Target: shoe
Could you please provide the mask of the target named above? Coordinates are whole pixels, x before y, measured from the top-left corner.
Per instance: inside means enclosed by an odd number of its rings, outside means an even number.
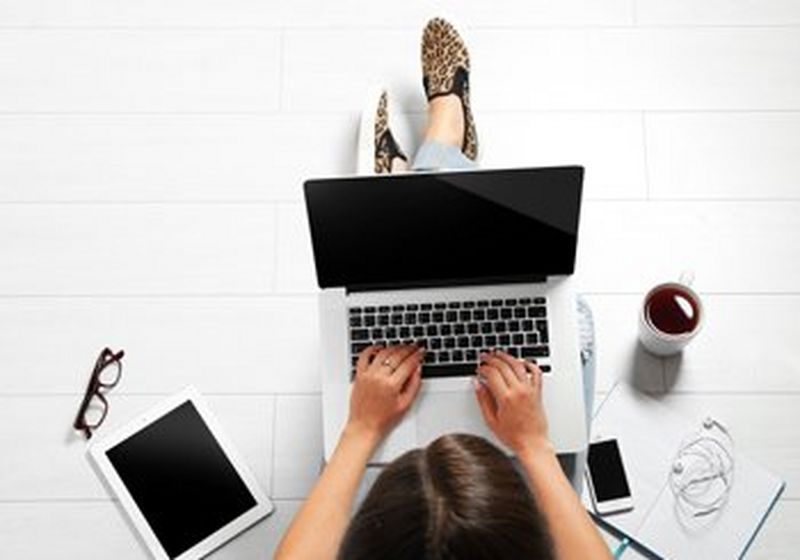
[[[429,21],[423,30],[421,52],[424,91],[428,100],[441,96],[453,94],[457,95],[461,101],[464,119],[464,135],[461,150],[468,159],[476,160],[478,155],[478,144],[476,128],[470,104],[469,85],[470,57],[465,43],[452,24],[441,18],[434,18]]]
[[[408,158],[399,146],[391,131],[390,112],[390,99],[386,90],[379,88],[371,92],[361,118],[358,161],[358,173],[363,175],[391,173],[393,158],[399,158],[407,162]]]

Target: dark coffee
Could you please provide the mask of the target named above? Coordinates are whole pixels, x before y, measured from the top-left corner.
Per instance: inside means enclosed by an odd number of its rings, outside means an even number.
[[[645,309],[648,322],[659,331],[669,334],[677,335],[692,332],[697,326],[700,319],[698,305],[691,294],[675,286],[666,286],[653,292],[647,300]]]

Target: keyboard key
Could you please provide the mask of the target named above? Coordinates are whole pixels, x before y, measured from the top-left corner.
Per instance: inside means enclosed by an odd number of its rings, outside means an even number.
[[[495,300],[491,300],[491,306],[494,307],[498,307],[502,306],[503,302],[502,300],[498,299],[493,299]]]
[[[378,325],[384,326],[389,324],[389,315],[385,314],[380,314],[377,319]]]
[[[479,300],[477,303],[477,307],[481,308],[485,308],[489,306],[489,301],[483,300]]]
[[[499,317],[499,312],[498,310],[494,308],[490,308],[487,312],[486,318],[489,320],[497,320]]]
[[[538,334],[536,333],[528,333],[525,338],[526,338],[526,343],[529,345],[534,345],[538,344],[539,340]]]
[[[457,344],[459,348],[465,348],[469,347],[470,343],[470,338],[467,336],[460,336],[457,340]]]
[[[396,305],[393,305],[392,307],[392,311],[395,312],[401,312],[405,310],[405,306],[400,304]]]
[[[367,329],[352,329],[350,332],[350,336],[351,340],[355,341],[366,340],[370,337]]]
[[[442,351],[440,351],[437,356],[437,361],[440,363],[446,363],[450,362],[451,359],[450,352],[446,350]]]
[[[410,338],[407,338],[402,340],[402,344],[405,345],[410,346],[414,344],[414,339]]]
[[[443,324],[441,325],[440,326],[440,334],[443,336],[448,336],[452,334],[452,329],[451,325],[447,324]]]
[[[456,339],[452,336],[444,338],[443,343],[444,348],[450,349],[455,348],[456,344]]]
[[[421,310],[424,311],[430,311],[432,308],[432,304],[428,303],[425,303],[421,304]]]
[[[362,342],[359,342],[351,344],[351,353],[354,354],[358,354],[369,346],[369,344],[367,343]]]
[[[546,316],[546,308],[541,306],[534,306],[528,308],[528,317],[535,318],[541,318]]]
[[[455,335],[463,335],[465,332],[465,325],[462,323],[456,323],[453,327],[453,331]]]
[[[477,334],[479,331],[479,324],[477,323],[469,323],[467,326],[467,332],[470,334]]]
[[[410,325],[416,324],[416,322],[417,318],[416,313],[406,313],[405,316],[405,324]]]
[[[378,328],[373,328],[371,332],[372,333],[372,337],[373,339],[377,339],[384,338],[384,329],[380,327],[376,327]]]
[[[441,302],[438,302],[434,304],[434,309],[440,310],[446,308],[446,304]]]
[[[519,300],[519,304],[522,305],[528,305],[532,302],[531,298],[522,298]]]
[[[542,364],[544,365],[539,366],[541,371],[544,373],[547,373],[551,371],[551,366],[547,364]]]
[[[401,341],[398,339],[393,339],[388,341],[388,345],[391,346],[399,346]]]
[[[502,308],[500,312],[500,317],[503,319],[510,319],[512,316],[512,310],[509,308]]]
[[[380,306],[379,305],[378,310],[380,313],[387,313],[390,311],[390,307],[388,306]]]
[[[362,313],[362,309],[359,307],[350,307],[349,310],[350,315],[356,315]]]
[[[518,333],[512,335],[512,344],[520,346],[524,344],[524,335],[520,333]]]
[[[427,340],[423,338],[419,338],[413,342],[414,345],[420,348],[427,348],[427,344],[428,344]]]
[[[391,323],[394,325],[398,325],[402,324],[403,320],[403,315],[400,313],[395,313],[391,315]]]
[[[507,349],[507,353],[513,357],[518,358],[519,358],[519,349],[516,347],[511,347]]]
[[[442,348],[442,339],[438,337],[433,338],[429,339],[429,348],[435,350]]]
[[[478,358],[478,354],[477,350],[473,349],[468,349],[465,353],[465,360],[471,362],[477,362]]]
[[[411,336],[411,330],[410,328],[406,326],[402,326],[399,330],[399,337],[402,338],[407,338]]]
[[[434,352],[426,352],[426,353],[423,360],[425,364],[431,364],[436,362],[436,353]]]
[[[547,330],[547,321],[545,320],[537,320],[536,322],[536,326],[537,330],[541,331],[543,330]]]
[[[514,317],[519,319],[520,318],[524,318],[526,313],[524,307],[516,307],[514,310]]]
[[[462,303],[463,307],[467,309],[471,309],[475,307],[475,302],[473,301],[467,301]]]
[[[449,302],[448,304],[448,308],[451,309],[457,309],[461,307],[461,306],[460,302]]]
[[[521,326],[522,326],[522,330],[526,332],[533,331],[534,329],[534,324],[533,320],[527,319],[522,321]]]
[[[424,337],[425,335],[425,331],[424,327],[420,326],[416,326],[412,328],[413,336],[414,336],[418,338],[420,337]]]
[[[446,363],[446,364],[437,363],[437,364],[423,366],[422,377],[426,378],[467,377],[471,377],[475,375],[475,368],[474,364],[469,364],[465,363],[455,364]]]
[[[549,347],[541,345],[540,346],[526,347],[528,346],[522,348],[522,357],[527,358],[534,358],[545,357],[549,356]]]
[[[489,335],[484,338],[484,340],[485,346],[489,348],[493,348],[497,346],[497,337],[494,335]]]
[[[507,326],[505,322],[506,321],[498,321],[494,323],[494,325],[493,329],[495,333],[503,333],[507,331]]]
[[[375,325],[376,323],[376,318],[374,314],[364,315],[364,326],[370,327]]]
[[[446,321],[452,323],[457,321],[457,319],[458,315],[456,311],[447,311],[445,317]]]
[[[535,299],[534,297],[533,303],[539,305],[544,305],[546,302],[546,298],[544,297],[536,297]]]
[[[488,334],[493,332],[493,324],[489,322],[483,322],[481,325],[481,332],[484,334]]]
[[[464,360],[464,354],[462,350],[454,350],[451,357],[453,362],[463,362]]]
[[[420,323],[425,324],[429,323],[431,320],[431,314],[428,312],[421,312],[418,317]]]
[[[480,348],[482,347],[484,343],[483,336],[479,335],[475,335],[477,336],[472,336],[470,340],[470,345],[474,348]]]
[[[477,309],[473,311],[473,320],[478,321],[482,321],[486,318],[486,313],[484,309]]]
[[[506,299],[505,301],[505,305],[508,306],[512,307],[517,305],[517,299],[512,299],[514,298],[510,299]]]
[[[419,309],[419,305],[417,304],[408,304],[406,307],[407,311],[416,311]]]
[[[462,310],[459,314],[459,319],[460,321],[465,323],[471,321],[472,317],[472,312],[469,310]]]
[[[387,327],[384,332],[385,332],[385,337],[388,338],[394,338],[398,337],[397,331],[397,327]]]
[[[503,347],[507,347],[510,343],[510,335],[506,334],[502,334],[497,337],[499,338],[498,339],[499,345]]]
[[[384,347],[388,346],[388,341],[384,338],[385,339],[375,340],[374,339],[373,344],[377,346]]]
[[[353,327],[361,327],[362,325],[362,319],[361,315],[354,315],[356,316],[351,315],[350,318],[350,326]]]
[[[515,320],[511,320],[507,322],[508,326],[508,330],[511,332],[517,332],[520,330],[520,326],[519,321]]]
[[[426,335],[430,337],[436,336],[439,334],[439,330],[437,325],[433,324],[434,325],[427,325],[426,330]]]
[[[444,316],[443,312],[439,311],[434,311],[432,315],[433,322],[438,323],[442,323],[444,320]]]

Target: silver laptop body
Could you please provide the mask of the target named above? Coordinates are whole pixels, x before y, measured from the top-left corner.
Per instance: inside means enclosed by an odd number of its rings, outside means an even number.
[[[526,204],[545,216],[561,212],[558,207],[549,207],[561,184],[578,193],[565,202],[556,197],[555,204],[564,206],[570,213],[545,224],[555,236],[573,227],[575,244],[583,170],[579,167],[566,167],[429,174],[410,174],[386,183],[386,176],[306,181],[305,190],[318,276],[322,290],[319,296],[322,392],[325,460],[329,460],[347,420],[354,359],[360,349],[371,343],[424,343],[428,348],[423,374],[423,387],[413,407],[382,444],[371,461],[377,464],[389,462],[404,452],[425,445],[444,434],[461,432],[481,435],[503,448],[485,425],[478,407],[472,382],[478,353],[491,347],[507,349],[522,357],[534,357],[544,373],[543,399],[549,423],[549,436],[558,452],[575,452],[585,448],[587,441],[575,293],[571,274],[535,275],[528,282],[516,272],[485,283],[404,278],[394,287],[360,282],[335,287],[338,260],[354,259],[338,271],[346,277],[350,270],[379,266],[381,259],[398,259],[399,246],[389,253],[375,252],[375,261],[367,264],[340,248],[325,247],[344,228],[357,246],[365,244],[359,224],[351,224],[362,213],[397,195],[414,209],[415,196],[420,204],[435,206],[427,212],[436,217],[436,205],[448,200],[452,189],[464,200],[464,213],[497,210],[499,230],[504,222],[527,219],[516,210]],[[529,247],[536,239],[507,250],[524,260],[528,251],[535,263],[537,251],[550,251],[550,247]],[[511,199],[526,189],[538,194],[521,205]],[[466,243],[480,244],[483,238],[479,233],[464,233]],[[459,219],[451,205],[441,213],[451,220]],[[574,245],[569,255],[544,259],[570,261],[576,253]],[[407,228],[426,223],[424,214],[417,221],[412,217]],[[443,182],[442,193],[434,193],[439,186],[427,187],[432,180]],[[417,231],[418,238],[410,244],[424,245],[425,233]],[[385,208],[385,221],[391,224],[392,208]],[[413,267],[413,258],[399,258],[403,265]],[[491,192],[490,202],[474,196]],[[368,185],[385,191],[367,191]],[[432,192],[440,199],[427,199]],[[344,208],[330,209],[341,203]]]

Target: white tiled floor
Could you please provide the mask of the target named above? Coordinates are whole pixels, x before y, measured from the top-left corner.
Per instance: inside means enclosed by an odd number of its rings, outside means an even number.
[[[305,177],[353,173],[358,113],[366,85],[384,80],[394,91],[408,124],[401,134],[410,149],[424,117],[417,52],[419,31],[428,16],[444,14],[464,25],[474,63],[473,86],[485,166],[580,163],[588,167],[577,273],[597,316],[599,352],[598,391],[605,391],[620,376],[650,391],[667,392],[666,401],[688,413],[710,410],[729,421],[740,447],[788,480],[787,491],[753,547],[751,558],[793,558],[800,547],[800,443],[794,428],[800,421],[800,243],[800,4],[795,0],[519,0],[500,3],[422,0],[418,2],[230,0],[107,0],[0,0],[0,448],[0,556],[11,558],[144,558],[145,553],[86,462],[84,442],[68,428],[95,353],[104,345],[126,348],[125,378],[113,394],[107,430],[191,382],[205,394],[264,488],[276,498],[277,512],[214,555],[219,558],[258,558],[268,556],[319,471],[321,450],[316,289],[300,185]],[[659,360],[637,352],[635,314],[642,293],[652,282],[675,277],[685,268],[694,269],[709,311],[705,331],[681,359]]]

